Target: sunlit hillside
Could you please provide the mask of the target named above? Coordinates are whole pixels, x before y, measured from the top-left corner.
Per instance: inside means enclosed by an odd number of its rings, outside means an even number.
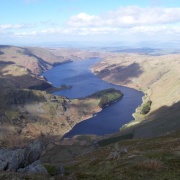
[[[121,54],[117,54],[107,57],[97,64],[92,67],[93,74],[94,73],[104,80],[115,84],[122,85],[137,89],[143,91],[145,95],[143,99],[144,104],[149,101],[153,101],[151,105],[150,110],[147,114],[143,115],[141,112],[143,106],[137,109],[136,113],[134,113],[135,121],[125,126],[128,127],[139,124],[143,119],[143,127],[141,129],[140,134],[137,129],[137,136],[151,136],[160,134],[175,130],[180,128],[180,113],[179,109],[180,105],[180,75],[179,71],[180,67],[179,54],[173,54],[158,56],[150,56],[146,55],[130,54],[123,53]]]

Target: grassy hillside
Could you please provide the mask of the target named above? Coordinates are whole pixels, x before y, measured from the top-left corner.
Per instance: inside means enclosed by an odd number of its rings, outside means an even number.
[[[163,136],[157,138],[139,139],[129,139],[117,138],[118,136],[111,138],[107,138],[99,141],[99,146],[92,146],[93,140],[94,142],[94,137],[86,137],[80,136],[74,139],[74,144],[66,144],[56,145],[56,147],[52,148],[48,151],[41,157],[41,161],[45,166],[49,172],[51,176],[41,175],[33,175],[14,173],[0,173],[0,178],[6,178],[15,177],[31,179],[89,179],[117,179],[140,180],[149,179],[156,180],[163,179],[178,180],[180,172],[179,165],[180,167],[180,151],[179,142],[180,132],[179,131]],[[56,167],[60,164],[64,167],[64,175],[54,175]],[[105,141],[110,143],[101,145],[100,141]]]
[[[177,180],[179,177],[180,171],[179,167],[180,163],[179,144],[179,132],[169,135],[163,136],[158,138],[144,139],[121,140],[104,146],[100,146],[96,149],[86,154],[80,156],[75,159],[72,163],[68,163],[65,167],[67,174],[78,179],[126,179],[130,180],[153,179],[166,179]],[[126,151],[122,150],[126,149]]]
[[[14,178],[23,179],[65,179],[89,179],[115,179],[142,180],[146,179],[159,180],[163,179],[178,180],[180,172],[180,149],[179,142],[180,132],[178,131],[164,136],[154,138],[142,139],[126,139],[114,137],[115,138],[107,138],[99,141],[99,143],[106,140],[109,143],[97,146],[92,146],[92,144],[95,139],[94,137],[77,137],[72,145],[72,140],[70,140],[71,144],[65,144],[57,145],[53,148],[50,148],[40,159],[47,169],[50,174],[49,176],[43,175],[24,174],[8,172],[0,172],[0,179],[10,179]],[[54,175],[56,167],[60,164],[64,169],[64,175]],[[115,141],[111,140],[115,139]]]
[[[70,144],[63,144],[63,143],[47,150],[40,159],[47,169],[50,174],[49,176],[45,175],[38,175],[7,172],[0,172],[0,179],[12,179],[16,178],[21,179],[69,179],[117,179],[140,180],[149,179],[156,180],[163,179],[178,180],[180,172],[179,165],[180,167],[180,150],[179,143],[180,131],[177,131],[161,137],[142,139],[124,139],[119,136],[108,138],[98,141],[99,146],[93,146],[93,141],[97,138],[91,137],[80,136],[72,140],[69,140]],[[64,175],[55,175],[55,168],[60,165],[64,167]],[[101,144],[102,140],[110,143]]]
[[[113,55],[106,58],[102,61],[92,67],[92,71],[102,79],[114,84],[128,86],[142,91],[146,94],[143,99],[143,105],[137,109],[133,115],[136,121],[133,121],[125,126],[124,129],[131,127],[134,129],[134,124],[136,127],[134,131],[137,137],[144,136],[150,136],[157,135],[177,129],[180,129],[180,122],[179,124],[180,116],[179,110],[180,94],[180,77],[179,68],[180,70],[179,54],[173,54],[158,56],[153,56],[133,54],[128,54],[124,53],[118,54],[118,53]],[[149,112],[145,113],[146,114],[141,113],[143,108],[148,101],[152,101]]]

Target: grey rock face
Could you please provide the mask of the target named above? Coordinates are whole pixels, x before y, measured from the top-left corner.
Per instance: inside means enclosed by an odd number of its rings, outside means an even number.
[[[43,145],[42,142],[38,141],[35,141],[26,148],[25,147],[24,158],[24,162],[23,166],[25,167],[29,165],[39,159],[40,156],[43,149]]]
[[[24,149],[19,149],[12,151],[14,150],[7,150],[1,149],[0,152],[0,170],[12,171],[16,171],[22,163],[24,160]]]
[[[8,171],[12,171],[32,173],[43,173],[48,174],[46,169],[40,164],[40,161],[37,161],[39,158],[43,149],[43,144],[39,141],[35,141],[27,147],[23,149],[10,150],[4,149],[0,149],[0,170]]]
[[[7,166],[7,161],[0,160],[0,171],[4,170]]]
[[[29,173],[32,174],[30,173],[43,174],[48,174],[48,173],[44,166],[42,166],[39,160],[38,160],[34,162],[28,166],[24,168],[18,169],[17,172],[25,173]]]

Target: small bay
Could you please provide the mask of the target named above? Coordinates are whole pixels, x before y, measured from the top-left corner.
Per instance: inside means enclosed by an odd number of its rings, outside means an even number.
[[[93,64],[97,63],[101,59],[95,58],[94,59],[80,60],[60,65],[57,66],[49,70],[42,74],[50,82],[56,87],[60,87],[63,84],[72,86],[72,88],[63,90],[53,93],[57,95],[65,96],[71,99],[76,98],[80,98],[85,97],[94,93],[101,90],[109,88],[113,88],[121,90],[124,95],[122,99],[108,106],[91,118],[87,120],[81,122],[75,125],[73,129],[63,137],[72,137],[76,135],[85,134],[91,134],[102,135],[114,133],[119,131],[120,127],[129,122],[133,119],[132,114],[135,110],[142,102],[143,93],[134,89],[129,88],[121,86],[114,85],[106,82],[100,79],[92,73],[89,69]]]

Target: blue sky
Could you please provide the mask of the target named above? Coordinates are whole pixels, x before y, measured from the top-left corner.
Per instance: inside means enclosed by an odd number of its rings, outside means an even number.
[[[92,42],[121,41],[131,43],[145,41],[158,41],[162,42],[175,41],[180,41],[180,0],[0,0],[0,44],[34,44],[53,43],[73,41],[88,41]]]

